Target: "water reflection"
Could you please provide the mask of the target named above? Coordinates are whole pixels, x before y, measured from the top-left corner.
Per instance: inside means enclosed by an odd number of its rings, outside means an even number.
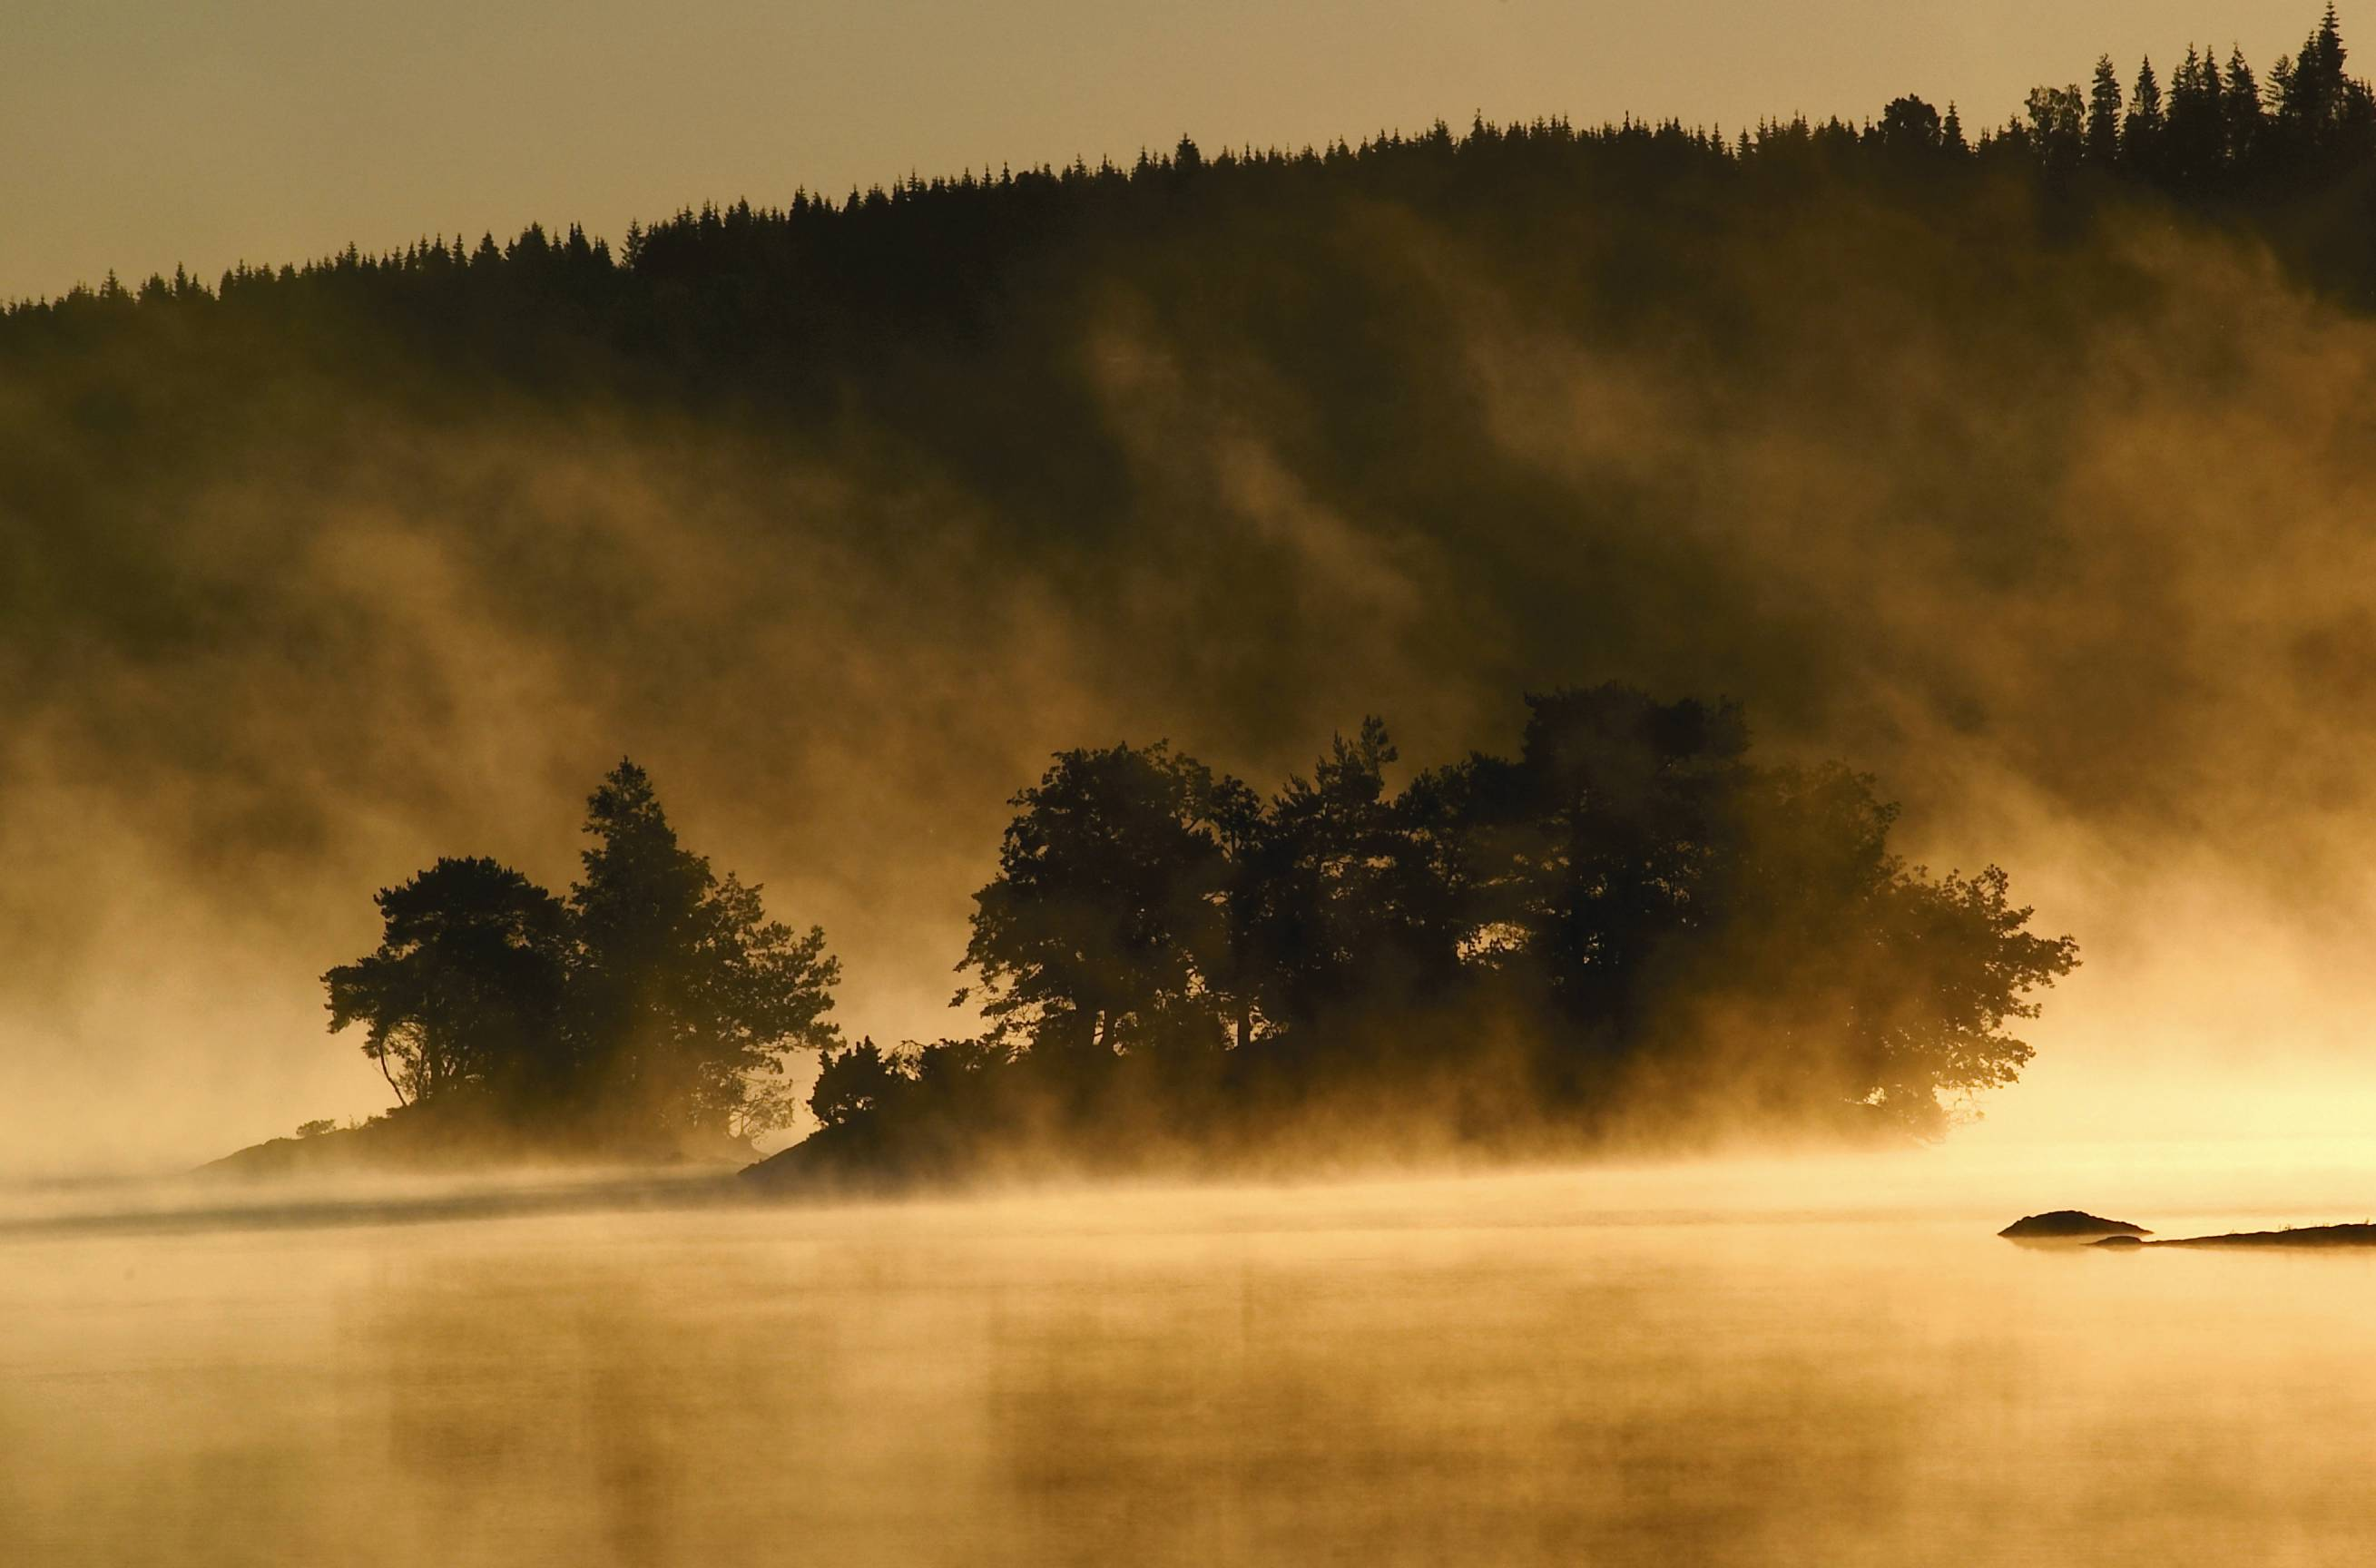
[[[2367,1256],[2091,1255],[2013,1248],[1990,1233],[2025,1206],[1877,1185],[1868,1177],[1798,1193],[1737,1173],[1568,1177],[800,1210],[544,1212],[467,1222],[20,1236],[0,1251],[0,1563],[476,1564],[1939,1562],[2339,1562],[2376,1537],[2363,1460],[2376,1428],[2376,1271]]]

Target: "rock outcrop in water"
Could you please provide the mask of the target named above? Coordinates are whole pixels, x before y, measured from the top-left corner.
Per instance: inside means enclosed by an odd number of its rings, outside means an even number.
[[[2104,1218],[2077,1210],[2060,1210],[2025,1217],[1997,1233],[2002,1237],[2015,1240],[2062,1240],[2094,1238],[2141,1238],[2152,1232],[2130,1222]]]
[[[2376,1221],[2286,1229],[2271,1231],[2242,1232],[2194,1237],[2170,1238],[2147,1243],[2132,1235],[2113,1235],[2098,1241],[2096,1245],[2147,1245],[2164,1247],[2295,1247],[2299,1248],[2376,1247]]]
[[[2153,1232],[2129,1222],[2108,1219],[2078,1210],[2059,1210],[2022,1218],[1997,1234],[2016,1241],[2085,1240],[2099,1247],[2292,1247],[2299,1248],[2376,1247],[2376,1221],[2149,1240]]]

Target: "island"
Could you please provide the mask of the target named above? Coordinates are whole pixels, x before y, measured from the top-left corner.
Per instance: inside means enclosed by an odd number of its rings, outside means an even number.
[[[385,932],[375,950],[324,974],[331,1031],[354,1028],[398,1105],[361,1129],[315,1124],[231,1158],[224,1170],[262,1173],[544,1160],[752,1164],[750,1191],[790,1194],[1040,1176],[1282,1174],[1423,1159],[1534,1158],[1622,1143],[1672,1147],[1718,1128],[1869,1141],[1936,1138],[1974,1094],[2013,1082],[2033,1051],[2013,1030],[2078,959],[2073,938],[2036,933],[1999,867],[1936,875],[1890,852],[1895,809],[1848,766],[1756,761],[1742,707],[1609,685],[1527,695],[1519,747],[1406,773],[1383,719],[1331,739],[1310,772],[1264,792],[1161,742],[1064,750],[1017,795],[957,965],[968,1032],[932,1042],[849,1041],[830,1016],[841,968],[821,932],[771,919],[760,890],[682,844],[647,772],[624,759],[588,799],[581,877],[561,896],[489,857],[449,857],[376,896]],[[810,1135],[763,1163],[754,1140],[805,1123]]]

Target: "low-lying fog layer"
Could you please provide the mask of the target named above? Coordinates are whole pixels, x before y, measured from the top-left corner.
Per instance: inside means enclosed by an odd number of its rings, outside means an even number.
[[[2376,1534],[2376,1501],[2360,1474],[2376,1410],[2376,1258],[2019,1248],[1991,1235],[2017,1214],[2076,1204],[2172,1233],[2365,1217],[2371,1172],[2364,1150],[2274,1146],[2205,1165],[2192,1149],[1987,1159],[1954,1153],[1301,1187],[1128,1191],[832,1208],[703,1206],[441,1219],[401,1194],[386,1212],[417,1224],[241,1225],[131,1234],[97,1225],[0,1240],[0,1559],[7,1563],[696,1564],[779,1563],[2160,1562],[2199,1554],[2266,1563],[2334,1562]]]

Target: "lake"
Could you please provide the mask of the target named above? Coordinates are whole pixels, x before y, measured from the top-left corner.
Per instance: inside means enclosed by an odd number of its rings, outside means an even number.
[[[572,1204],[457,1213],[432,1202],[121,1225],[126,1194],[18,1199],[91,1211],[90,1220],[0,1238],[0,1563],[163,1565],[876,1564],[2333,1563],[2376,1553],[2376,1255],[2022,1248],[1991,1234],[2024,1211],[2082,1206],[2173,1233],[2366,1217],[2369,1177],[2349,1150],[2323,1165],[2281,1148],[2211,1166],[2172,1151],[1971,1161],[1939,1153],[1262,1187],[1147,1188],[821,1208]]]

